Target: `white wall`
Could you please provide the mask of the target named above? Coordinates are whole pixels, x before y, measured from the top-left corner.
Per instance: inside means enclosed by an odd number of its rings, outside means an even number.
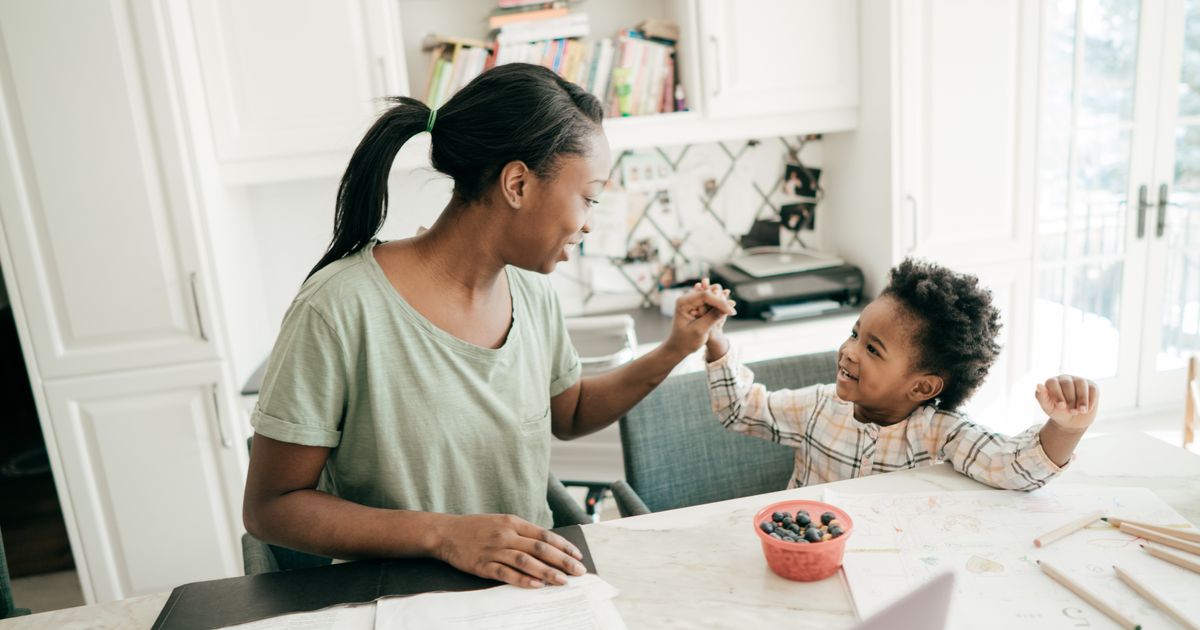
[[[893,38],[891,12],[893,8],[889,0],[860,0],[860,104],[859,125],[856,131],[826,135],[824,161],[827,166],[827,211],[832,223],[829,234],[830,247],[864,270],[867,296],[875,296],[886,284],[888,271],[893,264],[894,240],[893,210],[898,182],[895,170],[896,149],[892,137],[894,121],[892,82],[896,76],[891,51]]]

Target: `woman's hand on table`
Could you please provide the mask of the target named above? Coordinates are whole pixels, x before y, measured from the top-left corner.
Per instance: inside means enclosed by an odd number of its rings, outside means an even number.
[[[563,537],[512,515],[488,514],[484,515],[444,515],[435,526],[437,538],[434,547],[433,556],[465,572],[527,588],[539,588],[547,584],[554,585],[566,584],[566,575],[582,575],[587,571],[581,562],[582,556],[577,548]]]
[[[677,299],[671,332],[664,345],[675,350],[685,356],[691,354],[706,344],[711,334],[719,332],[728,316],[736,314],[735,301],[729,299],[729,291],[718,284],[710,284],[707,278],[695,284],[694,289]]]

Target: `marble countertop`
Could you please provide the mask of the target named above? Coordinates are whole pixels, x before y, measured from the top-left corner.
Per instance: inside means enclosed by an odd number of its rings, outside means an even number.
[[[757,540],[747,529],[754,512],[766,503],[793,498],[820,498],[827,488],[843,493],[966,491],[986,488],[942,465],[820,485],[589,525],[584,528],[599,575],[622,591],[616,602],[628,628],[762,627],[813,628],[851,627],[855,622],[849,595],[839,575],[817,583],[792,582],[775,576],[766,566]],[[1077,450],[1078,458],[1055,484],[1148,488],[1191,522],[1200,524],[1200,457],[1144,434],[1126,433],[1085,438]],[[150,628],[168,597],[168,592],[1,621],[0,630],[11,630],[53,627],[67,629]]]

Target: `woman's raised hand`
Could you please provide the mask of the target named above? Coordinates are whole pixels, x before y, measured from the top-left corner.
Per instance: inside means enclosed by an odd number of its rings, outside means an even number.
[[[710,334],[722,326],[726,317],[736,314],[735,301],[729,299],[729,291],[716,284],[710,284],[707,278],[694,285],[693,290],[680,297],[676,303],[671,333],[664,344],[686,356],[704,346]]]
[[[582,575],[587,571],[581,561],[582,555],[574,545],[559,535],[512,515],[487,514],[483,515],[446,515],[436,524],[437,536],[433,556],[465,572],[527,588],[539,588],[547,584],[554,585],[566,584],[567,575]]]

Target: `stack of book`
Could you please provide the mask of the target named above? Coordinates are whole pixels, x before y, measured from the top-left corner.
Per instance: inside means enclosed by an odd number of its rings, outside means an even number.
[[[649,20],[612,38],[603,38],[594,42],[581,41],[591,31],[587,13],[572,12],[565,0],[499,0],[498,7],[487,20],[491,35],[488,41],[430,36],[424,43],[425,49],[433,51],[425,98],[430,107],[439,107],[459,89],[487,68],[508,63],[521,62],[542,65],[589,91],[604,103],[608,116],[633,116],[684,110],[683,94],[677,78],[675,48],[679,30],[672,24]]]
[[[612,116],[635,116],[686,110],[682,88],[677,79],[675,45],[678,38],[678,29],[674,25],[655,21],[645,21],[635,29],[626,30],[618,36],[616,42],[616,58],[612,72],[611,87],[606,99],[607,115]]]

